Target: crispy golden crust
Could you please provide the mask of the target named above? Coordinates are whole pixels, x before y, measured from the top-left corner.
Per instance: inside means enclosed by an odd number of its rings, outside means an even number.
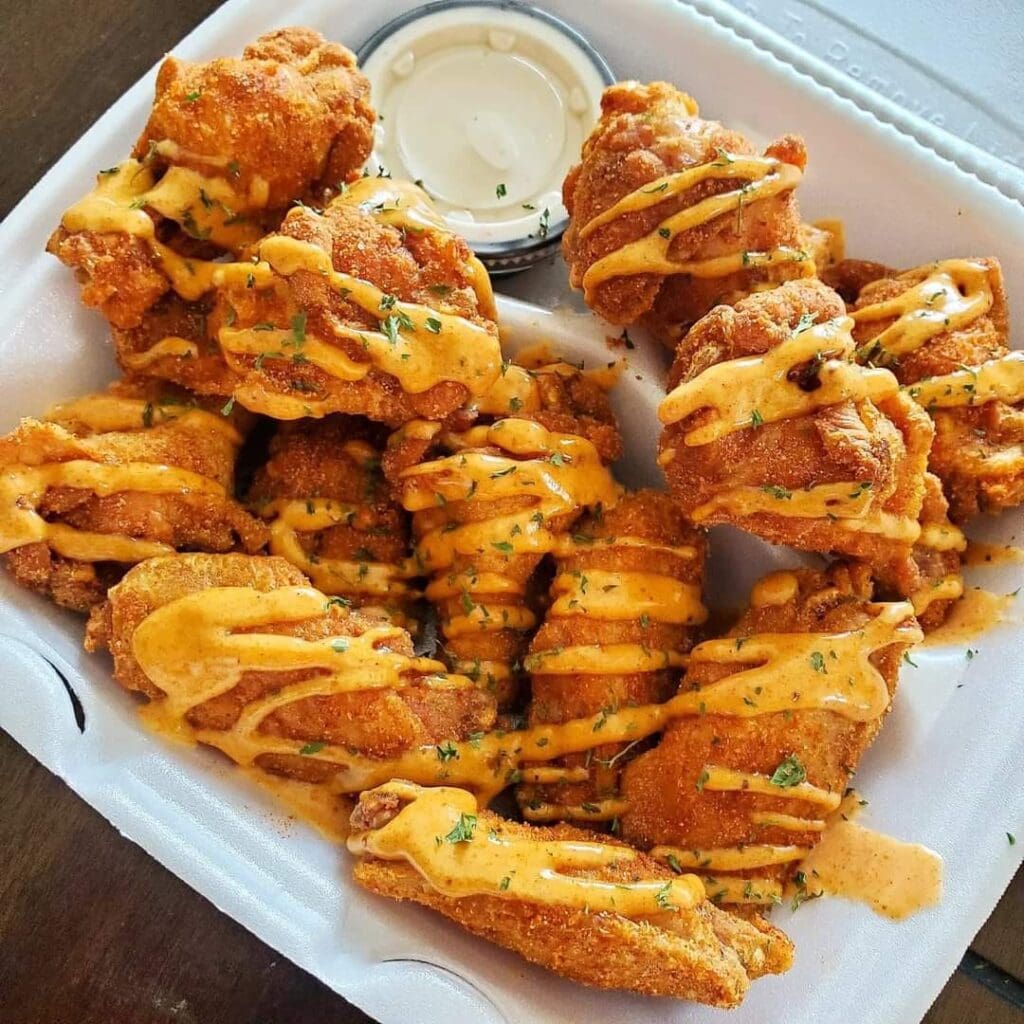
[[[369,83],[357,68],[354,55],[342,45],[328,41],[310,28],[285,28],[260,37],[238,58],[219,58],[201,64],[167,57],[159,70],[152,113],[133,150],[139,160],[147,156],[151,145],[169,140],[181,148],[176,162],[205,174],[222,166],[243,194],[254,194],[266,184],[268,209],[285,208],[293,199],[306,197],[317,184],[348,180],[362,165],[370,153],[375,116],[369,101]]]
[[[1024,503],[1024,459],[1019,455],[1024,441],[1024,407],[996,400],[984,404],[933,410],[936,431],[928,467],[941,479],[954,522],[963,522],[983,512],[995,512]],[[993,296],[993,307],[964,327],[939,333],[915,351],[903,355],[889,366],[903,385],[912,385],[926,378],[947,374],[1005,355],[1009,350],[1009,316],[1003,276],[997,259],[972,260],[986,267]],[[899,273],[877,264],[847,261],[835,269],[853,310],[892,299],[924,281],[934,269],[929,264]],[[859,345],[866,345],[893,322],[891,318],[857,325],[854,332]]]
[[[706,544],[704,535],[687,524],[668,494],[645,489],[628,495],[601,516],[588,515],[575,527],[574,536],[597,539],[623,537],[649,542],[650,548],[638,546],[602,548],[600,544],[580,543],[570,557],[557,559],[555,572],[577,575],[582,579],[594,571],[657,573],[702,587]],[[531,725],[588,717],[603,710],[665,701],[677,690],[679,672],[671,668],[658,671],[621,674],[552,675],[537,671],[531,672],[531,700],[527,714]],[[530,643],[531,654],[581,645],[636,644],[657,651],[687,652],[693,644],[695,629],[689,626],[642,620],[636,615],[613,620],[580,614],[555,616],[550,612]],[[554,763],[568,767],[586,766],[590,772],[586,781],[548,785],[523,784],[516,790],[520,807],[528,808],[542,803],[579,807],[618,797],[621,773],[630,758],[640,753],[647,744],[612,744],[601,745],[586,753],[566,756]],[[664,547],[693,547],[694,558],[686,558],[665,551]]]
[[[584,373],[577,371],[571,374],[537,372],[534,378],[541,407],[534,412],[516,411],[514,417],[536,421],[547,429],[582,436],[593,443],[603,461],[611,461],[621,454],[622,442],[607,395]],[[493,546],[471,557],[457,554],[453,564],[439,573],[437,579],[466,573],[473,578],[495,573],[517,584],[514,594],[458,594],[435,601],[442,633],[451,620],[466,614],[466,599],[486,605],[495,617],[511,601],[513,606],[523,605],[523,595],[541,560],[541,554],[527,553],[506,554]],[[491,661],[514,667],[511,677],[499,680],[482,677],[482,681],[497,691],[501,710],[511,709],[517,701],[522,680],[519,665],[526,652],[529,634],[519,628],[474,630],[445,640],[445,655],[452,660],[468,665]],[[487,501],[458,501],[418,512],[412,523],[417,538],[444,526],[496,521],[534,505],[534,496],[522,495]],[[401,480],[402,469],[451,453],[444,445],[444,431],[426,439],[414,432],[399,431],[390,439],[384,458],[384,471],[401,501],[404,488],[412,485]],[[567,532],[582,512],[581,508],[570,515],[549,516],[544,525],[556,532]],[[461,451],[477,451],[508,455],[493,448],[457,449]],[[497,415],[481,417],[481,423],[502,417]],[[495,544],[508,539],[503,535],[494,535]]]
[[[242,378],[226,364],[210,321],[211,301],[209,296],[197,302],[189,302],[170,292],[145,311],[131,327],[114,326],[111,333],[118,363],[126,373],[136,372],[157,380],[171,382],[198,394],[228,398]],[[155,344],[169,337],[182,339],[196,346],[196,354],[184,358],[172,355],[151,359],[146,356]]]
[[[622,82],[607,89],[602,99],[602,117],[585,143],[580,164],[571,169],[563,185],[563,199],[572,219],[562,243],[573,287],[581,287],[584,273],[601,257],[652,232],[666,217],[701,199],[736,187],[729,181],[709,181],[643,211],[627,214],[581,238],[582,228],[624,196],[661,176],[715,160],[720,149],[732,154],[755,154],[754,146],[739,133],[696,116],[693,100],[667,83]],[[642,322],[671,344],[680,331],[726,297],[745,293],[755,281],[770,277],[766,273],[747,270],[722,278],[701,280],[682,275],[642,274],[600,284],[590,305],[612,323],[624,325]],[[799,247],[801,226],[795,195],[790,191],[745,205],[740,218],[734,212],[677,235],[668,254],[675,260],[700,260],[742,251],[770,250],[778,246]],[[802,168],[807,160],[802,140],[788,135],[769,146],[765,153]]]
[[[539,403],[539,409],[528,412],[512,407],[492,414],[480,415],[474,406],[455,411],[445,422],[446,431],[458,432],[467,428],[475,422],[484,423],[495,421],[504,415],[533,419],[551,432],[581,435],[594,445],[603,462],[612,463],[623,455],[623,444],[607,392],[583,371],[566,372],[544,372],[544,367],[534,368],[533,378]],[[399,430],[390,436],[383,459],[384,475],[395,487],[403,470],[432,456],[438,448],[441,431],[425,436],[416,431],[411,432]],[[564,364],[558,364],[562,371],[566,371]]]
[[[686,515],[723,492],[736,486],[780,487],[792,492],[823,483],[853,481],[868,485],[885,512],[917,520],[924,494],[923,480],[932,433],[927,415],[904,395],[878,402],[844,402],[800,417],[764,424],[753,430],[740,430],[705,445],[686,447],[682,436],[698,419],[667,425],[660,438],[660,450],[680,452],[664,469],[672,492]],[[718,306],[692,328],[680,344],[669,377],[669,387],[691,379],[718,362],[767,351],[788,338],[806,313],[820,321],[842,315],[845,307],[837,294],[818,281],[790,281],[771,291],[752,295],[732,307]],[[730,523],[775,543],[818,552],[841,551],[880,565],[910,560],[910,545],[895,543],[879,535],[839,529],[831,522],[758,512],[738,518],[721,508],[710,515],[706,524]]]
[[[111,387],[107,394],[147,400],[138,430],[95,432],[80,423],[24,420],[12,432],[0,438],[0,465],[31,467],[77,460],[117,465],[140,463],[181,468],[222,485],[224,493],[150,493],[127,490],[105,495],[67,486],[49,486],[35,507],[43,519],[82,531],[117,535],[163,543],[178,549],[257,552],[267,541],[266,529],[232,498],[236,446],[228,437],[175,418],[164,418],[161,410],[191,402],[182,393],[126,380]],[[60,556],[43,541],[10,550],[3,558],[18,583],[45,594],[62,606],[85,612],[95,605],[126,568],[123,564],[81,561]]]
[[[170,283],[157,264],[146,240],[129,235],[88,231],[70,232],[59,226],[48,240],[47,250],[74,271],[81,288],[80,297],[85,305],[99,310],[115,329],[130,330],[139,326],[148,310],[170,289]]]
[[[336,415],[317,421],[303,420],[281,425],[271,442],[267,462],[257,470],[247,500],[259,511],[279,499],[298,501],[327,498],[350,509],[339,513],[340,521],[324,529],[299,534],[303,549],[317,562],[332,560],[400,566],[411,552],[408,514],[391,498],[381,471],[380,457],[387,439],[383,428],[359,418]],[[320,581],[326,591],[346,597],[356,605],[388,603],[347,585],[340,577],[331,587]],[[395,611],[401,614],[411,594],[404,596]],[[272,518],[272,510],[264,513]]]
[[[768,973],[783,973],[792,963],[792,945],[784,934],[759,919],[751,922],[704,903],[693,909],[659,915],[656,920],[634,921],[616,914],[588,912],[567,907],[535,905],[521,900],[484,895],[453,898],[435,891],[410,864],[366,858],[355,864],[354,879],[368,890],[394,899],[415,901],[439,912],[467,930],[573,981],[602,988],[624,989],[642,994],[686,999],[729,1008],[740,1003],[751,980]],[[543,829],[511,822],[482,810],[478,817],[477,829],[494,830],[503,836],[554,840],[593,839],[592,834],[564,825]],[[613,882],[674,877],[667,868],[642,855],[635,860],[587,873]],[[381,818],[376,809],[364,806],[376,794],[364,794],[353,816],[354,825]]]
[[[173,166],[226,182],[234,196],[225,215],[256,230],[245,237],[275,228],[289,203],[323,194],[354,178],[371,150],[375,115],[369,101],[369,86],[350,51],[309,29],[288,27],[261,37],[239,58],[220,58],[198,64],[167,56],[158,73],[153,108],[132,153],[157,180]],[[123,232],[69,231],[60,225],[46,248],[77,273],[83,302],[100,310],[115,329],[130,332],[145,326],[149,311],[172,287],[148,241]],[[195,225],[191,207],[167,217],[146,206],[160,241],[185,258],[211,259],[226,251],[206,240],[208,233]],[[205,192],[199,194],[207,209],[217,205]],[[187,374],[173,378],[188,386]],[[208,386],[205,393],[227,393]]]
[[[494,726],[494,699],[474,688],[438,691],[411,678],[409,685],[397,690],[373,690],[303,698],[281,707],[263,720],[259,730],[269,736],[346,746],[373,757],[388,758],[416,746],[464,736]],[[85,641],[87,651],[107,648],[114,657],[114,676],[123,687],[160,700],[162,693],[141,669],[133,654],[132,641],[136,628],[153,611],[181,597],[216,587],[247,587],[264,592],[291,586],[308,586],[306,577],[282,558],[235,555],[184,555],[147,560],[134,568],[109,593],[106,603],[92,611]],[[247,705],[282,687],[316,676],[318,669],[273,672],[246,671],[233,689],[192,709],[186,717],[196,729],[229,730]],[[379,623],[324,600],[324,614],[306,620],[260,626],[258,631],[279,633],[311,640],[337,636],[358,636]],[[288,755],[265,754],[256,759],[261,768],[309,781],[321,782],[340,769],[335,763]],[[397,654],[412,655],[412,643],[407,634],[388,641],[388,648]]]
[[[623,837],[644,849],[659,844],[702,850],[757,844],[813,846],[820,832],[789,830],[751,823],[751,812],[768,811],[805,818],[818,816],[818,809],[801,800],[739,791],[712,791],[700,785],[701,774],[708,765],[771,776],[788,755],[797,755],[811,784],[841,795],[861,756],[880,729],[883,719],[857,723],[826,710],[802,710],[789,713],[762,714],[746,718],[708,714],[677,720],[667,728],[659,745],[628,765],[621,785],[630,805],[621,820]],[[826,573],[803,571],[796,573],[798,592],[782,605],[755,606],[748,609],[727,635],[740,638],[758,633],[842,632],[857,629],[869,621],[872,584],[866,567],[837,564]],[[702,662],[693,666],[682,683],[685,688],[707,686],[739,668]],[[893,694],[904,645],[892,644],[871,657]],[[786,867],[756,869],[758,876],[784,874]]]
[[[335,269],[372,283],[387,295],[465,318],[496,337],[497,325],[479,308],[471,280],[471,251],[463,240],[442,230],[405,231],[377,220],[370,211],[339,198],[320,213],[308,207],[293,208],[280,227],[280,235],[314,245],[329,255]],[[238,355],[231,362],[252,394],[245,404],[259,413],[279,395],[317,404],[318,412],[356,413],[395,426],[417,417],[440,421],[465,404],[470,392],[462,383],[443,381],[418,394],[405,393],[396,378],[372,368],[362,380],[342,381],[310,362],[285,358],[260,359],[257,355]],[[378,331],[380,322],[314,272],[303,270],[277,280],[274,288],[249,288],[244,285],[227,285],[219,291],[210,327],[215,331],[226,324],[238,330],[261,324],[277,324],[288,330],[296,315],[304,314],[307,335],[328,341],[359,365],[370,360],[361,342],[337,335],[335,327]]]

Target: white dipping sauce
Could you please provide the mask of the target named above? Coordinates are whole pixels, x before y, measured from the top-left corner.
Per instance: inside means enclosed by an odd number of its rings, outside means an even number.
[[[557,27],[523,12],[476,4],[438,11],[410,21],[382,41],[364,60],[362,68],[371,83],[373,101],[379,115],[374,149],[367,170],[421,182],[451,227],[473,244],[495,246],[528,238],[543,239],[559,230],[567,215],[561,201],[561,183],[600,112],[600,97],[606,81],[588,53]]]

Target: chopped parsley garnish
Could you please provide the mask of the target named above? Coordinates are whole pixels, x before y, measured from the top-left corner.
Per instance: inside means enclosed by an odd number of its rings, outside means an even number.
[[[507,189],[505,183],[499,183],[496,187],[495,191],[497,199],[504,198],[507,194]]]
[[[313,755],[323,750],[326,745],[324,742],[317,741],[306,743],[299,751],[300,756],[308,756]]]
[[[659,236],[665,239],[668,239],[672,237],[672,233],[670,229],[666,227],[659,227],[658,232]]]
[[[459,820],[449,833],[442,840],[453,844],[471,841],[477,824],[477,816],[473,814],[460,813]]]
[[[507,554],[511,554],[514,549],[512,544],[507,541],[499,541],[497,542],[492,542],[492,547],[501,552]]]
[[[232,414],[235,402],[235,398],[232,396],[220,410],[221,414],[226,417]]]
[[[655,893],[655,902],[660,910],[669,911],[678,911],[678,906],[669,900],[669,895],[671,891],[672,882],[666,882],[664,886]]]
[[[790,754],[777,766],[770,778],[771,785],[783,788],[791,788],[806,781],[806,768],[795,754]]]
[[[723,167],[734,162],[734,157],[721,147],[714,148],[718,158],[712,165],[718,167]]]
[[[750,425],[753,429],[762,426],[764,422],[763,417],[757,409],[754,409],[751,414]]]
[[[808,313],[801,314],[801,316],[796,326],[793,331],[794,335],[802,333],[814,325],[815,321],[815,317],[814,314]]]
[[[654,194],[664,192],[668,187],[668,182],[662,182],[649,188],[642,189],[641,191],[646,194]]]
[[[457,759],[459,756],[458,750],[451,741],[436,746],[436,750],[438,759],[443,762],[447,762],[453,759]]]
[[[185,97],[186,102],[193,103],[197,101],[201,96],[203,91],[199,90],[195,90],[186,94]]]
[[[916,662],[914,662],[910,656],[910,651],[905,651],[902,660],[913,667],[917,668],[918,666]]]
[[[695,787],[698,791],[702,792],[710,777],[708,772],[706,769],[702,769],[696,781]]]
[[[809,658],[810,665],[815,671],[823,674],[827,674],[827,670],[825,666],[825,660],[823,654],[819,651],[813,651]]]
[[[674,853],[668,853],[666,859],[669,866],[676,874],[683,874],[683,869]]]
[[[792,498],[792,492],[789,490],[779,485],[762,485],[760,489],[764,492],[769,494],[774,498],[778,500],[788,500]]]
[[[400,322],[399,317],[395,315],[390,315],[381,324],[382,333],[384,334],[392,345],[397,344],[399,340]]]
[[[305,312],[299,312],[292,317],[291,324],[292,342],[297,347],[303,345],[306,339],[306,328],[307,316]]]
[[[427,330],[434,334],[440,334],[442,327],[441,321],[435,317],[431,316],[426,319],[425,326]]]

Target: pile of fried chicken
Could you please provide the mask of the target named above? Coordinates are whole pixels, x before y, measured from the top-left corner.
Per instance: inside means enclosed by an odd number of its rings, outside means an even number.
[[[238,57],[162,64],[151,114],[131,154],[64,215],[48,249],[75,273],[84,302],[106,318],[123,377],[105,392],[64,402],[0,438],[0,550],[15,581],[88,618],[86,648],[112,654],[114,676],[162,725],[254,769],[357,798],[349,838],[358,882],[377,893],[428,905],[473,932],[580,983],[735,1007],[753,979],[789,968],[793,945],[764,915],[793,881],[891,705],[902,656],[922,632],[940,625],[959,596],[963,522],[1024,501],[1024,378],[1008,344],[1006,299],[996,258],[951,259],[906,270],[842,258],[834,232],[802,221],[795,193],[809,156],[801,138],[786,135],[759,154],[741,133],[700,117],[695,101],[667,83],[614,85],[563,191],[571,221],[562,243],[570,278],[594,312],[621,328],[643,327],[672,349],[658,454],[669,490],[627,492],[612,475],[623,445],[606,391],[582,368],[561,362],[524,366],[502,359],[488,275],[465,242],[447,228],[422,187],[364,171],[374,135],[368,84],[348,49],[298,27],[261,36]],[[708,527],[723,523],[822,557],[821,566],[760,580],[746,609],[725,626],[702,607]],[[823,698],[771,689],[806,668],[808,645],[872,636],[857,661],[870,702],[837,710]],[[500,816],[486,804],[508,788],[522,820]]]

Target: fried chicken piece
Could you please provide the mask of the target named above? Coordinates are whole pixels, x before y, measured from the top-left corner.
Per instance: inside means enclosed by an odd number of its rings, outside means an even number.
[[[247,419],[244,415],[231,419],[203,408],[183,392],[153,383],[125,380],[100,393],[54,407],[43,420],[25,419],[0,441],[0,551],[17,582],[47,595],[61,606],[84,612],[103,599],[107,588],[134,562],[173,550],[258,551],[266,542],[268,532],[233,499],[235,460]]]
[[[527,593],[538,564],[587,508],[611,507],[620,493],[606,465],[621,453],[621,443],[606,395],[577,368],[560,363],[530,371],[512,365],[480,404],[481,423],[462,432],[443,431],[438,424],[411,423],[390,440],[384,468],[403,506],[413,514],[416,562],[431,579],[425,595],[436,605],[446,656],[455,671],[465,673],[496,693],[502,710],[515,706],[522,680],[521,660],[536,617]],[[513,408],[515,416],[501,417],[501,411]]]
[[[344,777],[345,765],[354,753],[385,760],[411,748],[493,727],[494,699],[464,678],[446,675],[438,662],[414,657],[410,637],[402,628],[363,616],[311,588],[301,572],[282,558],[235,555],[187,555],[151,559],[131,569],[91,616],[86,639],[87,650],[109,649],[114,659],[114,676],[122,686],[152,698],[145,713],[158,727],[216,747],[238,762],[313,783]]]
[[[369,86],[348,50],[308,29],[282,29],[260,38],[243,56],[193,64],[168,56],[158,73],[153,110],[129,160],[100,173],[93,193],[67,210],[47,249],[77,272],[85,304],[98,308],[116,329],[137,329],[152,306],[171,289],[192,302],[213,286],[214,271],[206,262],[226,253],[237,255],[278,224],[287,206],[323,187],[352,179],[372,148],[374,113],[368,102]]]
[[[963,522],[983,512],[993,513],[1024,503],[1024,357],[1010,351],[1008,310],[1001,267],[995,258],[940,261],[900,272],[875,264],[846,260],[833,273],[849,302],[860,359],[889,367],[909,395],[930,412],[936,424],[929,467],[942,480],[954,522]]]
[[[232,394],[247,408],[282,420],[338,412],[363,415],[395,426],[417,417],[440,420],[486,390],[500,374],[501,361],[491,288],[485,271],[464,241],[448,232],[423,191],[410,183],[368,177],[352,185],[321,213],[305,206],[291,210],[277,233],[262,239],[253,252],[259,264],[227,275],[219,288],[212,323],[228,365],[240,378]]]
[[[363,794],[353,814],[349,849],[361,857],[354,870],[355,881],[376,894],[429,906],[473,933],[577,983],[691,1000],[724,1007],[738,1006],[753,979],[790,968],[793,947],[785,935],[757,917],[748,921],[721,910],[703,898],[701,887],[693,876],[678,877],[654,860],[611,839],[568,826],[536,827],[508,821],[477,807],[470,793],[453,789],[425,789],[400,780]],[[492,853],[494,842],[502,843],[500,852]]]
[[[409,527],[407,514],[390,497],[381,472],[380,460],[387,433],[379,426],[354,417],[335,415],[319,420],[303,420],[281,425],[271,442],[267,461],[257,471],[247,500],[270,525],[270,553],[284,557],[306,573],[320,590],[347,600],[367,614],[381,614],[398,624],[408,626],[410,605],[417,595],[408,584]]]
[[[727,902],[771,903],[781,895],[781,882],[820,837],[824,815],[838,806],[850,776],[888,713],[903,653],[922,637],[909,603],[874,605],[869,571],[863,565],[835,565],[826,573],[807,570],[772,574],[754,586],[750,607],[725,637],[696,647],[680,692],[706,694],[708,713],[678,718],[667,727],[658,746],[628,764],[621,785],[628,807],[621,817],[622,837],[683,870],[697,869],[708,876],[709,890]],[[737,688],[727,713],[718,713],[715,694],[730,683]]]
[[[666,426],[660,439],[660,462],[683,513],[700,525],[730,523],[774,543],[820,552],[842,552],[911,576],[932,429],[922,410],[898,390],[897,381],[885,370],[859,368],[852,360],[853,344],[840,297],[819,281],[797,281],[744,299],[733,308],[720,305],[695,325],[680,344],[669,378],[670,394],[658,412]]]
[[[209,318],[212,307],[210,295],[191,303],[170,292],[162,298],[143,314],[139,324],[131,328],[113,327],[111,332],[118,363],[126,374],[143,374],[154,379],[171,381],[200,395],[228,398],[242,378],[225,363]]]
[[[588,717],[604,710],[611,713],[623,706],[662,703],[677,690],[681,657],[692,647],[694,627],[707,618],[701,599],[706,542],[703,534],[687,525],[669,496],[653,490],[627,494],[609,511],[585,517],[556,552],[551,608],[531,643],[526,665],[531,681],[530,725]],[[624,766],[648,744],[611,743],[540,766],[526,767],[516,795],[524,817],[530,821],[577,820],[614,829],[623,805],[618,786]]]
[[[571,169],[563,185],[563,200],[571,219],[562,244],[572,286],[583,289],[586,302],[596,312],[616,325],[643,324],[672,346],[683,331],[721,301],[733,302],[765,283],[814,275],[814,265],[802,244],[802,228],[794,191],[807,161],[803,140],[788,135],[772,143],[761,158],[744,135],[701,117],[692,98],[666,83],[623,82],[607,88],[602,99],[602,117],[583,147],[581,163]]]
[[[967,546],[966,536],[949,521],[949,506],[943,494],[940,481],[933,473],[925,473],[925,495],[920,516],[921,534],[913,549],[913,562],[898,558],[892,566],[876,565],[873,570],[879,594],[883,599],[911,598],[916,616],[926,634],[943,624],[957,601],[963,594],[964,586],[961,574],[962,555]]]
[[[132,154],[141,161],[155,145],[160,156],[167,140],[174,144],[168,161],[207,175],[214,168],[260,208],[282,209],[296,199],[308,197],[316,187],[354,180],[371,152],[375,118],[368,79],[358,70],[355,55],[341,44],[329,41],[310,28],[288,27],[262,35],[244,50],[242,58],[220,58],[198,64],[167,56],[159,70],[153,109]]]

